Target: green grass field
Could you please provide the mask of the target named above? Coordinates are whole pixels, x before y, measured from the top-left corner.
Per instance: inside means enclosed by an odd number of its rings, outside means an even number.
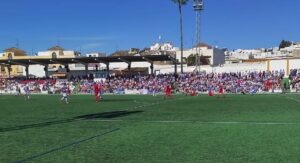
[[[259,95],[251,96],[231,95],[224,99],[204,96],[188,97],[179,95],[165,101],[162,97],[142,96],[105,96],[105,100],[100,103],[95,103],[93,96],[71,96],[69,105],[64,104],[59,101],[60,96],[32,96],[31,101],[25,101],[23,97],[7,96],[0,96],[0,162],[6,163],[19,161],[38,162],[144,162],[225,162],[229,163],[242,162],[300,162],[300,95]]]

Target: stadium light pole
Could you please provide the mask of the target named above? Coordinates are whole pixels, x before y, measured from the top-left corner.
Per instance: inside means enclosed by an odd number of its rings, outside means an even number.
[[[200,29],[201,11],[205,9],[204,8],[203,0],[194,0],[194,2],[193,6],[194,10],[196,13],[196,47],[195,45],[196,51],[196,60],[195,58],[196,71],[200,71],[200,56],[199,58],[200,52],[200,47],[197,46],[200,46],[201,41],[200,40],[200,34],[201,30]]]

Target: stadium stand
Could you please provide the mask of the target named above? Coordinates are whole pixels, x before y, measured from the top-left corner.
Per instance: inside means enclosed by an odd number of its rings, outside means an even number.
[[[121,76],[110,76],[102,80],[105,93],[122,94],[147,94],[160,93],[163,91],[165,84],[170,84],[174,92],[181,93],[185,93],[192,90],[198,93],[207,93],[210,88],[216,93],[219,83],[223,84],[225,92],[233,94],[248,93],[277,93],[282,92],[283,89],[290,90],[298,93],[300,85],[299,83],[300,79],[300,70],[291,70],[291,74],[287,82],[283,82],[284,71],[262,72],[215,73],[187,73],[181,74],[177,77],[172,74],[164,74],[155,76],[151,75]],[[81,77],[74,77],[70,80],[40,79],[11,79],[1,80],[0,85],[0,93],[12,94],[16,93],[17,86],[22,89],[25,85],[28,85],[32,93],[43,94],[59,94],[63,83],[67,83],[69,86],[72,94],[92,94],[94,80],[90,80],[86,77],[79,76]]]

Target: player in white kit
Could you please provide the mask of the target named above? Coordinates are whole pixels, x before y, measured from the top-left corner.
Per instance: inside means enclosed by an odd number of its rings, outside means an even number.
[[[68,100],[68,88],[66,84],[65,82],[61,90],[62,94],[61,102],[62,101],[64,101],[67,105],[69,103]]]
[[[25,96],[25,100],[29,100],[30,98],[30,90],[28,85],[25,85],[24,89],[23,87],[25,95],[23,96]]]

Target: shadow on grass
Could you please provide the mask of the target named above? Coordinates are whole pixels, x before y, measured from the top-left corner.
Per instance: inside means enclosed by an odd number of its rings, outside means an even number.
[[[108,119],[112,118],[121,117],[127,116],[131,114],[141,113],[144,111],[115,111],[113,112],[108,112],[92,114],[84,115],[76,117],[74,118],[79,119],[83,119],[87,120],[94,119]]]
[[[41,128],[53,125],[59,124],[70,123],[79,120],[102,119],[108,119],[112,118],[121,117],[127,116],[133,114],[141,113],[144,111],[115,111],[111,112],[108,112],[92,114],[83,115],[72,118],[65,119],[61,120],[51,121],[39,123],[24,125],[17,126],[5,128],[0,128],[0,133],[4,132],[15,131],[23,130],[28,129],[37,128]]]

